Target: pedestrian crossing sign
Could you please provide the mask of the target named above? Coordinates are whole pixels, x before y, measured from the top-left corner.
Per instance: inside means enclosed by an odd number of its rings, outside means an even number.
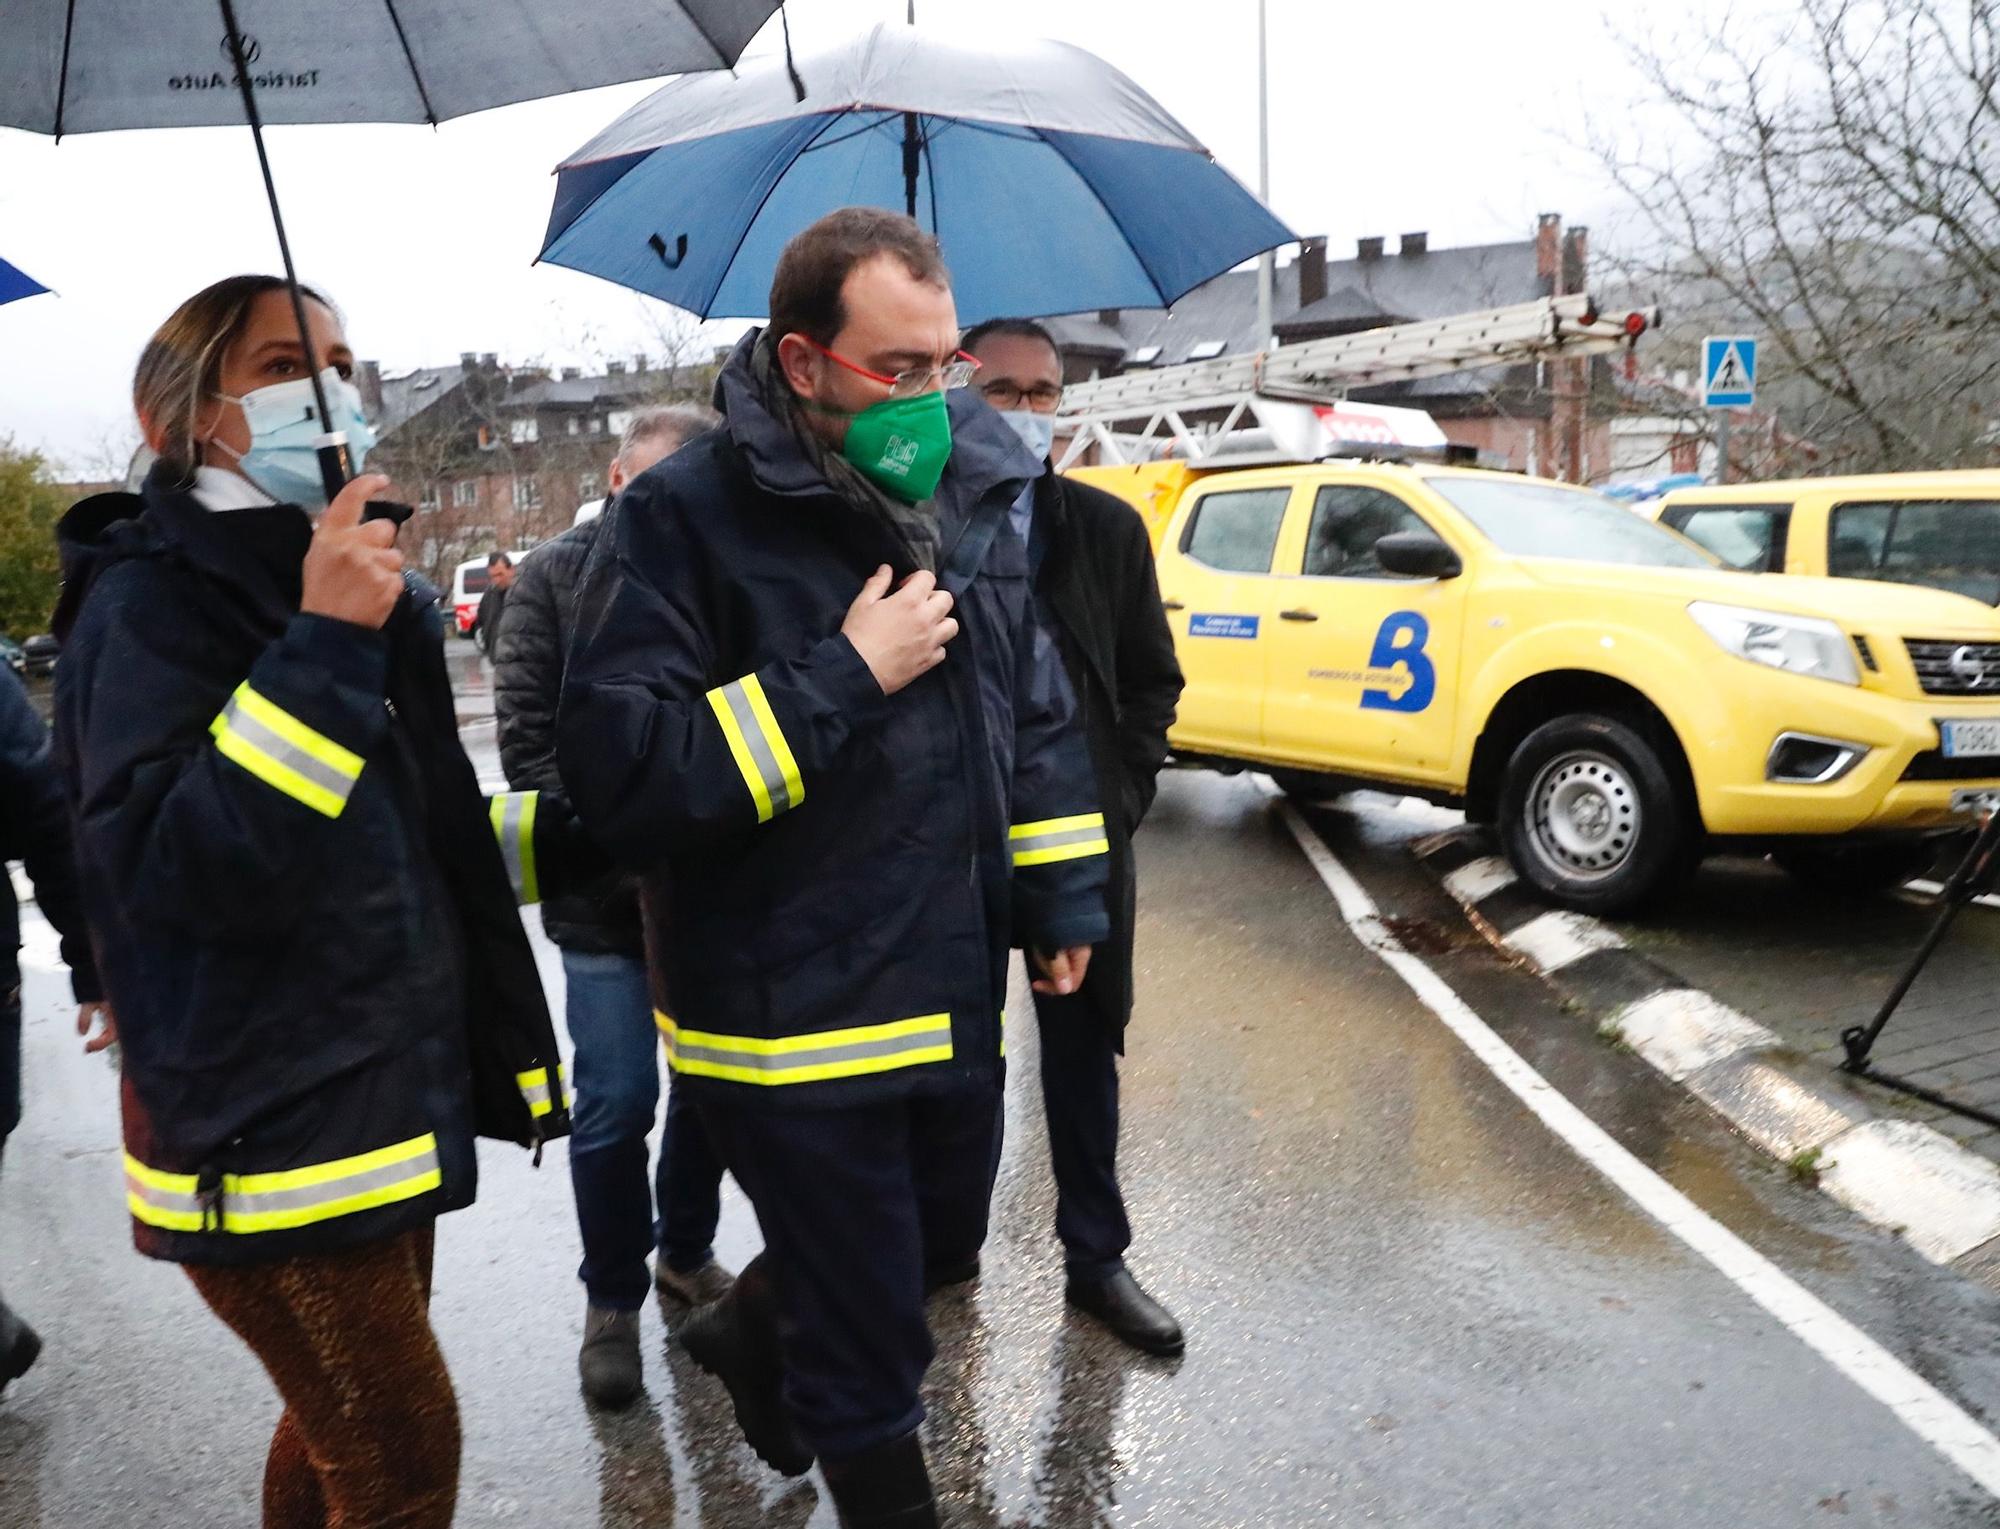
[[[1758,342],[1754,337],[1707,337],[1704,343],[1704,406],[1710,408],[1742,408],[1754,405]]]

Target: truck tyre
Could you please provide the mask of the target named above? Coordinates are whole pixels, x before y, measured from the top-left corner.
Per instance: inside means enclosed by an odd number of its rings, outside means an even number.
[[[1580,713],[1554,719],[1533,730],[1517,745],[1504,770],[1499,798],[1499,826],[1505,851],[1518,874],[1552,901],[1588,914],[1625,912],[1666,891],[1690,869],[1699,855],[1700,836],[1693,812],[1666,764],[1661,744],[1628,720],[1602,714]]]
[[[1862,899],[1890,891],[1927,870],[1940,853],[1936,838],[1899,838],[1881,841],[1844,843],[1837,841],[1808,840],[1773,848],[1771,858],[1786,872],[1815,891],[1837,898]]]

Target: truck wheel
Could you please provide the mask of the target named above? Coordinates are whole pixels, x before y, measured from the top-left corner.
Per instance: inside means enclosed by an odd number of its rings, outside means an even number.
[[[1772,849],[1771,858],[1790,875],[1819,892],[1839,898],[1864,898],[1888,892],[1926,871],[1939,853],[1937,840],[1900,838],[1876,842],[1802,841]]]
[[[1542,724],[1521,741],[1508,761],[1501,784],[1499,822],[1504,847],[1518,874],[1552,900],[1582,912],[1605,914],[1629,910],[1670,887],[1698,858],[1699,837],[1689,808],[1663,760],[1660,746],[1625,720],[1598,714],[1573,714]]]

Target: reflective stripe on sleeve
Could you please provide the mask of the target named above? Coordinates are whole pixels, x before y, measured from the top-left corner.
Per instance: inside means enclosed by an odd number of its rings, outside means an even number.
[[[538,1118],[550,1114],[555,1106],[551,1096],[547,1068],[543,1067],[516,1074],[516,1081],[533,1117]],[[566,1079],[566,1069],[558,1063],[556,1072],[559,1085]],[[562,1098],[562,1108],[568,1109],[566,1090]]]
[[[362,758],[297,719],[254,690],[246,680],[209,727],[218,751],[271,787],[329,818],[339,818],[366,762]]]
[[[1014,825],[1010,830],[1011,863],[1016,869],[1108,853],[1109,847],[1103,815],[1099,812]]]
[[[489,801],[489,814],[518,904],[525,905],[540,901],[534,842],[539,791],[495,794]]]
[[[799,767],[755,674],[708,692],[706,697],[721,726],[732,755],[756,805],[759,823],[769,822],[776,814],[801,805],[805,792]]]
[[[788,1085],[880,1073],[953,1058],[951,1018],[948,1012],[883,1024],[777,1038],[743,1037],[684,1029],[658,1010],[654,1018],[663,1035],[670,1066],[675,1072],[757,1085]]]
[[[197,1175],[169,1173],[153,1169],[127,1153],[124,1158],[129,1212],[141,1223],[176,1231],[246,1234],[296,1228],[410,1199],[440,1187],[442,1180],[435,1136],[428,1134],[365,1154],[280,1172],[224,1176],[211,1206],[199,1192]]]

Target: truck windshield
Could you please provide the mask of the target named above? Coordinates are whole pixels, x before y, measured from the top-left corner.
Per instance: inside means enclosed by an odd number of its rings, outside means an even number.
[[[2000,502],[1989,500],[1936,500],[1841,504],[1834,509],[1830,525],[1829,570],[1833,575],[1920,585],[1962,594],[1989,604],[2000,604]]]
[[[1534,481],[1441,474],[1427,477],[1428,485],[1446,498],[1489,540],[1504,552],[1517,557],[1560,559],[1665,568],[1713,568],[1716,563],[1696,547],[1618,504],[1591,491]]]

